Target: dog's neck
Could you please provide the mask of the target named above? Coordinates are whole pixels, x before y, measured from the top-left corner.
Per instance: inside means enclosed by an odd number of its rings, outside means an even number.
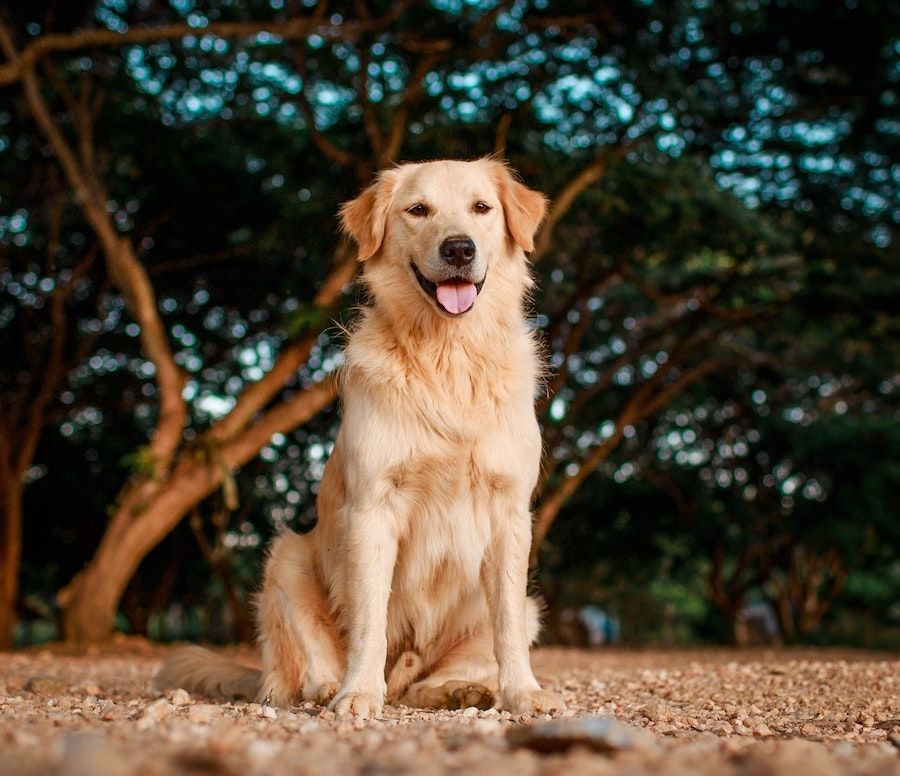
[[[470,318],[449,319],[429,309],[414,317],[395,315],[376,304],[365,308],[347,343],[345,367],[365,372],[373,383],[396,383],[414,379],[437,380],[448,388],[457,383],[471,386],[484,380],[494,382],[537,383],[534,339],[519,313],[489,320]]]
[[[431,349],[460,348],[479,351],[494,351],[527,334],[522,326],[523,300],[517,300],[514,307],[502,313],[485,305],[462,315],[452,317],[424,307],[413,313],[394,310],[385,305],[375,304],[365,310],[361,326],[371,326],[384,335],[385,348],[403,347],[420,350],[424,357]]]

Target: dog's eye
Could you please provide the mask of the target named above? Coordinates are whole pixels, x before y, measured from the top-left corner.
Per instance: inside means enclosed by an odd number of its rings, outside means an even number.
[[[482,201],[478,201],[473,205],[473,209],[476,213],[483,214],[489,212],[492,208],[486,203]]]
[[[426,216],[430,213],[430,209],[425,205],[421,203],[417,203],[407,209],[406,212],[413,216],[418,217],[422,217]]]

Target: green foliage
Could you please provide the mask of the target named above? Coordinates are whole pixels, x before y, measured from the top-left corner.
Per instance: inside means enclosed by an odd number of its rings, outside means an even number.
[[[121,458],[121,464],[128,469],[135,475],[148,478],[153,477],[156,473],[157,463],[149,447],[143,446]]]
[[[120,29],[190,21],[186,38],[54,53],[39,70],[56,124],[78,148],[72,98],[93,101],[95,157],[117,229],[131,239],[147,269],[185,385],[189,416],[182,455],[222,461],[205,432],[273,364],[288,341],[315,336],[313,352],[276,401],[334,370],[340,360],[332,317],[344,323],[359,300],[351,292],[326,314],[312,304],[340,244],[335,213],[385,162],[377,139],[406,116],[399,158],[469,157],[493,152],[499,140],[527,183],[554,196],[596,156],[606,159],[604,175],[575,200],[536,267],[535,322],[547,344],[552,398],[538,406],[546,437],[548,475],[542,494],[551,493],[610,434],[628,401],[659,374],[658,394],[698,368],[714,366],[639,419],[559,515],[542,556],[541,584],[554,608],[596,602],[619,613],[628,640],[695,640],[730,638],[734,606],[759,597],[774,601],[799,564],[836,559],[844,586],[806,638],[868,641],[898,625],[898,384],[900,275],[896,261],[898,196],[896,107],[900,30],[897,3],[696,2],[415,3],[380,28],[341,38],[361,4],[330,3],[334,30],[295,41],[266,34],[226,41],[203,30],[218,21],[279,22],[314,11],[296,4],[230,2],[154,4],[84,0],[9,4],[17,45],[93,27]],[[24,590],[50,600],[97,546],[121,481],[156,473],[146,441],[159,416],[157,389],[135,325],[95,251],[96,241],[15,83],[0,88],[0,401],[5,420],[27,424],[54,336],[53,293],[79,273],[65,304],[65,379],[48,407],[26,494]],[[255,585],[265,537],[285,525],[307,529],[314,521],[314,497],[337,423],[332,410],[290,434],[278,435],[240,472],[222,471],[233,574],[243,592]],[[182,526],[146,558],[128,592],[128,627],[170,636],[211,631],[207,609],[222,610],[223,583],[199,562],[190,533]],[[184,620],[166,617],[172,600],[191,610]],[[381,1],[364,4],[374,19],[395,7]]]
[[[287,315],[282,324],[288,339],[298,339],[307,334],[319,331],[329,322],[330,318],[326,312],[310,305],[301,305]]]

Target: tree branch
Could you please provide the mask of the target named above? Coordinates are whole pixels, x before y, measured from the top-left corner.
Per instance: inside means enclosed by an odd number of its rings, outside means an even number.
[[[44,425],[44,414],[47,406],[59,386],[65,372],[63,356],[68,334],[68,323],[66,315],[66,302],[68,294],[58,286],[53,293],[50,306],[51,334],[49,351],[45,355],[45,368],[39,389],[29,405],[27,419],[23,426],[19,440],[19,447],[15,465],[16,472],[20,477],[32,462]],[[74,275],[70,282],[76,281]]]
[[[599,464],[608,457],[622,439],[626,427],[647,418],[668,404],[675,396],[697,380],[731,362],[713,361],[705,362],[684,372],[654,396],[654,391],[677,361],[675,351],[687,349],[688,340],[696,338],[687,337],[674,349],[672,358],[634,392],[620,412],[616,420],[613,434],[593,449],[586,459],[579,464],[575,473],[566,476],[542,502],[536,513],[532,547],[532,561],[536,560],[537,554],[553,522],[561,509]]]
[[[410,76],[400,104],[395,109],[387,135],[383,140],[381,151],[378,155],[378,165],[379,169],[386,167],[396,162],[407,130],[411,108],[420,98],[424,91],[422,82],[432,67],[444,57],[450,49],[422,56]]]
[[[90,29],[69,33],[49,33],[41,36],[24,47],[17,57],[6,52],[7,64],[0,66],[0,87],[19,80],[43,58],[54,53],[69,52],[98,47],[115,47],[168,40],[177,40],[192,36],[211,35],[221,38],[250,38],[265,32],[287,40],[303,40],[314,34],[330,41],[356,41],[363,33],[378,31],[391,24],[409,3],[398,3],[382,16],[365,21],[347,20],[336,26],[315,17],[295,17],[281,21],[255,22],[214,22],[199,28],[192,27],[185,22],[132,28],[124,32],[102,29]]]
[[[332,376],[298,393],[295,397],[272,408],[265,415],[222,448],[222,458],[229,467],[242,465],[254,457],[269,441],[275,433],[289,433],[307,421],[334,401],[337,395],[337,380]]]
[[[187,412],[181,393],[185,377],[175,362],[157,306],[154,292],[145,269],[138,259],[129,240],[118,233],[108,214],[102,186],[97,178],[82,167],[71,146],[53,119],[50,109],[41,92],[41,86],[33,65],[19,67],[19,74],[26,102],[39,129],[52,148],[80,207],[86,219],[98,237],[111,277],[120,290],[131,313],[140,327],[142,345],[145,353],[156,369],[156,381],[160,391],[160,418],[150,446],[151,453],[160,466],[166,466],[180,443]],[[0,46],[8,60],[21,65],[22,59],[15,47],[11,33],[5,22],[0,18]]]
[[[513,112],[505,112],[499,117],[495,131],[495,138],[493,152],[496,155],[501,157],[506,155],[508,132],[513,120]]]
[[[308,78],[308,70],[306,62],[306,53],[300,47],[294,53],[294,63],[303,83],[297,95],[297,100],[306,120],[307,128],[311,141],[323,154],[327,158],[342,166],[359,165],[362,161],[359,157],[335,144],[318,128],[315,116],[315,111],[306,93]]]
[[[614,154],[620,154],[625,150],[619,147],[615,149],[605,151],[591,161],[566,183],[553,199],[548,215],[537,237],[534,250],[531,255],[532,263],[540,260],[548,250],[551,244],[554,231],[559,222],[569,211],[578,197],[582,193],[602,176],[610,157]]]
[[[240,394],[233,409],[210,429],[210,435],[219,440],[229,439],[245,427],[252,417],[266,405],[283,386],[286,380],[297,371],[306,360],[319,335],[317,331],[305,336],[283,349],[272,368],[259,380],[249,386]],[[337,252],[337,261],[335,267],[326,279],[313,301],[313,307],[324,312],[331,311],[345,288],[353,279],[357,270],[357,263],[352,251],[346,243],[342,243]]]

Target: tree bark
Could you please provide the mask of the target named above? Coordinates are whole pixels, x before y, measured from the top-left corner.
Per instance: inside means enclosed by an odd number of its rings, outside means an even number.
[[[820,629],[825,617],[834,601],[843,590],[847,577],[846,566],[840,553],[834,548],[819,556],[801,545],[793,548],[789,555],[783,579],[776,583],[779,620],[786,638],[790,641],[798,641],[813,634]]]
[[[579,465],[574,474],[563,476],[553,491],[544,496],[535,512],[531,556],[531,564],[536,565],[539,552],[550,528],[560,511],[593,471],[612,454],[624,436],[625,428],[646,419],[665,407],[683,390],[701,378],[725,366],[725,362],[712,360],[703,362],[683,371],[670,384],[662,384],[666,376],[678,363],[682,352],[703,338],[686,337],[674,348],[668,362],[636,389],[620,411],[615,423],[615,429],[611,436],[598,444]],[[553,470],[548,468],[543,474],[544,482]]]
[[[107,640],[113,631],[119,603],[129,581],[143,559],[180,521],[187,512],[221,485],[224,467],[231,470],[251,460],[275,433],[284,433],[293,430],[326,407],[335,398],[336,386],[332,379],[313,386],[289,402],[278,406],[238,437],[220,448],[222,465],[211,462],[183,459],[175,468],[171,476],[145,501],[136,496],[124,499],[114,514],[97,550],[88,566],[59,594],[58,599],[64,611],[63,624],[65,638],[76,643],[95,643]]]
[[[0,473],[0,650],[11,649],[13,641],[13,630],[17,621],[16,608],[18,597],[18,584],[22,553],[23,500],[23,484],[20,477],[10,470],[4,468]]]

